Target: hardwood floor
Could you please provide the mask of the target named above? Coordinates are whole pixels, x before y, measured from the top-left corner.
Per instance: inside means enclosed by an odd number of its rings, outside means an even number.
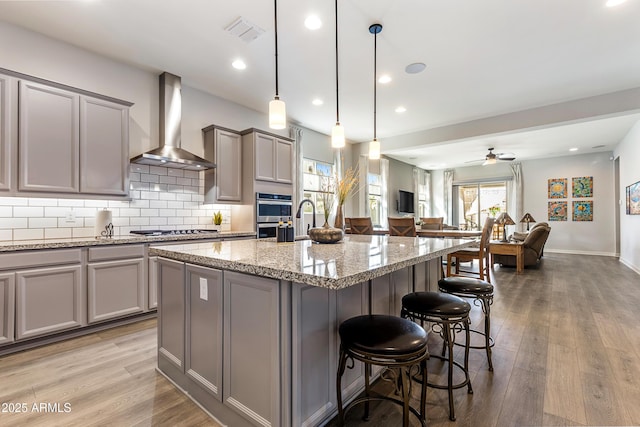
[[[496,344],[493,351],[494,373],[488,372],[484,351],[472,350],[470,359],[473,394],[467,394],[465,389],[455,390],[456,422],[449,422],[446,391],[428,389],[428,422],[430,426],[510,427],[515,426],[621,426],[640,425],[640,292],[640,276],[610,257],[549,254],[544,255],[542,266],[516,276],[514,268],[495,268],[491,279],[496,287],[492,316],[492,329]],[[27,403],[28,412],[21,414],[0,413],[0,426],[218,426],[207,415],[155,371],[156,336],[155,321],[150,320],[0,358],[0,403]],[[400,426],[400,409],[393,404],[373,404],[371,421],[363,423],[359,418],[362,408],[358,406],[348,414],[348,426]],[[65,403],[72,405],[68,413],[38,413],[31,410],[33,403],[59,403],[63,412]],[[443,363],[431,358],[429,365],[430,380],[442,379]],[[483,317],[478,306],[471,311],[475,328],[479,327]],[[431,334],[430,347],[434,353],[440,349],[438,338]],[[382,392],[390,392],[389,385],[379,380],[375,387]]]

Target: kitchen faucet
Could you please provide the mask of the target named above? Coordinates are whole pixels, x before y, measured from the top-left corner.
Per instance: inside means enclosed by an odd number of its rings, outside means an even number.
[[[312,225],[314,229],[316,226],[315,209],[315,205],[311,200],[307,198],[302,200],[299,205],[296,214],[296,218],[301,218],[301,212],[303,204],[306,202],[310,203],[313,209],[312,221]],[[309,230],[310,229],[307,229],[307,234]]]

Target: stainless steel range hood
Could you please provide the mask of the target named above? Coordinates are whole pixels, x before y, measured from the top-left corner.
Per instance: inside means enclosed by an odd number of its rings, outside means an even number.
[[[165,72],[160,75],[159,80],[160,97],[159,101],[160,117],[160,147],[134,157],[129,161],[133,163],[184,169],[197,171],[215,168],[216,165],[181,148],[181,77]]]

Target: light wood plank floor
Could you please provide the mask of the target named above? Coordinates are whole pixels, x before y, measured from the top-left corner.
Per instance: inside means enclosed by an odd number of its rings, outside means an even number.
[[[640,426],[640,276],[610,257],[549,254],[544,255],[542,266],[517,276],[514,269],[496,267],[492,280],[497,289],[491,317],[495,341],[493,373],[488,372],[484,352],[473,349],[470,359],[473,395],[462,389],[455,391],[457,422],[449,422],[446,391],[428,389],[428,420],[430,426],[510,427],[515,426]],[[156,361],[155,320],[150,320],[0,358],[0,403],[27,403],[28,412],[24,414],[0,413],[0,426],[218,426],[154,370]],[[348,426],[399,426],[399,407],[384,403],[373,405],[371,422],[360,422],[361,408],[356,408],[348,414]],[[43,403],[70,403],[69,413],[40,413],[31,411],[33,402]],[[441,379],[444,365],[433,358],[428,364],[431,380]],[[477,327],[482,320],[481,309],[473,307],[472,318]],[[382,392],[390,392],[388,384],[379,381],[375,387]],[[431,351],[439,351],[439,341],[431,336]]]

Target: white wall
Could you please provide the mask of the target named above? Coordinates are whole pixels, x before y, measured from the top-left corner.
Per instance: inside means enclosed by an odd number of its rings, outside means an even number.
[[[640,274],[640,215],[626,215],[626,208],[625,204],[626,196],[625,192],[627,186],[640,180],[640,169],[638,166],[640,163],[640,122],[638,122],[615,149],[614,156],[620,160],[620,193],[615,199],[621,201],[620,212],[620,228],[621,232],[620,249],[620,260]]]
[[[404,216],[407,214],[400,214],[397,210],[398,190],[402,190],[415,193],[413,175],[414,166],[394,159],[389,158],[389,180],[387,188],[388,194],[388,210],[389,216]],[[414,194],[414,198],[418,198],[418,194]]]

